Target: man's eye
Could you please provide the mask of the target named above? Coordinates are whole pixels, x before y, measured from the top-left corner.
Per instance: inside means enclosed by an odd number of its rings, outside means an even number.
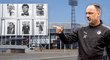
[[[90,13],[87,14],[94,14],[90,12]]]
[[[92,13],[85,13],[88,14],[94,14]]]

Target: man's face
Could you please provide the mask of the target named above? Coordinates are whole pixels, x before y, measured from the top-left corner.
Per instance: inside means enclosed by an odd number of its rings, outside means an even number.
[[[99,21],[100,16],[100,12],[92,5],[91,5],[87,7],[86,12],[86,16],[90,25],[94,25],[97,24],[98,19]]]
[[[24,14],[26,11],[27,13],[29,8],[27,6],[23,6],[22,11],[23,9]]]
[[[13,26],[12,23],[9,23],[10,28],[14,27]]]

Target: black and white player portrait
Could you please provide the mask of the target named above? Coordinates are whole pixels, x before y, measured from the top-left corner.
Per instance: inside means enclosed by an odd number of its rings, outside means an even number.
[[[39,4],[37,5],[36,6],[36,15],[39,16],[44,16],[44,5],[43,4]]]
[[[20,21],[21,25],[20,23],[21,27],[20,25],[20,32],[21,30],[20,35],[28,35],[32,34],[32,30],[31,25],[32,27],[31,22],[31,20],[22,20]]]
[[[36,22],[36,28],[40,29],[38,30],[39,34],[42,34],[44,29],[44,22]]]
[[[12,16],[14,14],[15,6],[12,4],[7,4],[7,10],[10,16]]]
[[[6,20],[5,23],[5,27],[6,25],[5,30],[6,31],[5,34],[8,35],[15,35],[16,33],[16,29],[17,23],[16,25],[16,20]]]
[[[35,21],[34,23],[35,27],[34,25],[35,30],[34,28],[35,34],[36,35],[45,35],[46,33],[46,22],[44,21]]]
[[[19,8],[18,13],[19,17],[31,17],[32,15],[32,4],[18,4],[18,10]]]
[[[20,14],[23,16],[29,16],[29,5],[27,4],[23,4],[22,7],[22,11],[24,11]]]
[[[17,4],[3,4],[3,17],[17,17]]]
[[[48,8],[47,4],[35,4],[34,7],[34,17],[39,18],[47,18],[48,10],[47,12]]]
[[[7,30],[7,34],[15,34],[15,24],[12,22],[8,22]]]
[[[22,33],[25,34],[29,34],[30,32],[29,33],[30,29],[29,23],[31,22],[27,21],[24,21],[22,24]]]

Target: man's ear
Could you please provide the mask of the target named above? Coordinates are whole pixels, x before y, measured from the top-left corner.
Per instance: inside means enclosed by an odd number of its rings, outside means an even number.
[[[101,16],[100,12],[97,12],[97,16],[100,17]]]
[[[98,15],[101,16],[101,13],[99,11]]]
[[[98,15],[101,16],[101,11],[98,11]]]

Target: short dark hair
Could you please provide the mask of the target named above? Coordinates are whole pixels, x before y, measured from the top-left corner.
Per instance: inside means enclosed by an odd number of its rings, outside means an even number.
[[[24,6],[28,6],[26,7],[29,8],[29,5],[28,4],[23,4],[22,7],[23,8]]]
[[[90,4],[89,7],[91,5],[95,7],[98,11],[101,11],[101,9],[100,5],[96,4]]]
[[[101,7],[97,4],[93,4],[93,5],[97,10],[101,10]]]

